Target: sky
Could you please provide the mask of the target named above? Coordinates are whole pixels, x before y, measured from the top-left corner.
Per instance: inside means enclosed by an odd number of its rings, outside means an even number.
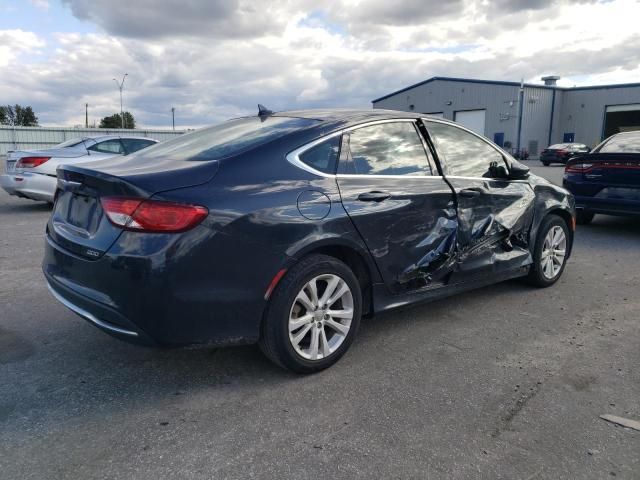
[[[275,111],[309,108],[342,107],[372,108],[370,100],[434,76],[446,76],[540,83],[540,77],[552,74],[561,76],[560,86],[640,82],[640,35],[636,26],[640,13],[640,0],[325,0],[321,2],[291,0],[0,0],[0,104],[32,105],[42,125],[72,126],[84,124],[85,103],[89,104],[90,123],[120,110],[118,85],[112,79],[128,74],[124,86],[124,109],[132,112],[140,126],[163,129],[171,126],[171,108],[175,106],[176,128],[193,128],[256,112],[258,102]]]

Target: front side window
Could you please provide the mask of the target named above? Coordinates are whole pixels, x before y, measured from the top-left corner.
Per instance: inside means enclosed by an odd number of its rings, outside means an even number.
[[[321,172],[329,174],[334,174],[336,169],[336,165],[338,158],[340,147],[340,134],[333,137],[318,144],[299,155],[300,160],[307,165]]]
[[[352,131],[345,135],[345,141],[342,148],[347,149],[346,155],[341,155],[341,164],[340,173],[351,173],[363,175],[431,175],[426,152],[413,122],[398,122],[396,123],[385,123],[363,127]],[[344,168],[342,160],[349,164],[349,168]]]
[[[119,139],[114,139],[98,143],[88,148],[88,150],[104,153],[119,154],[123,154],[124,152],[122,145]]]
[[[435,144],[438,155],[447,167],[448,174],[453,176],[474,177],[492,177],[492,167],[499,166],[505,166],[504,158],[497,150],[481,139],[465,130],[451,125],[426,121],[426,126]]]

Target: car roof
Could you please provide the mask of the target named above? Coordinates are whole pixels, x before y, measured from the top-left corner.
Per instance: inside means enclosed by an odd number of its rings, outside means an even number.
[[[103,135],[95,135],[79,136],[78,139],[90,139],[96,141],[112,139],[142,139],[151,141],[158,142],[158,140],[152,138],[135,135],[116,135],[107,134]]]
[[[448,123],[454,123],[438,117],[433,117],[427,114],[383,109],[309,109],[305,110],[297,110],[278,112],[274,113],[273,116],[280,117],[286,117],[301,118],[317,120],[325,124],[329,123],[338,123],[342,126],[349,126],[371,121],[393,119],[407,119],[430,118]]]

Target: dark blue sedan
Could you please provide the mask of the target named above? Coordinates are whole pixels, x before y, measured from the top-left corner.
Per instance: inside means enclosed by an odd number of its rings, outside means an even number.
[[[575,195],[577,214],[577,222],[583,224],[591,223],[596,213],[614,215],[633,216],[640,215],[640,131],[634,131],[616,134],[610,137],[597,146],[591,153],[568,160],[562,185]]]
[[[123,340],[152,345],[222,345],[257,343],[272,361],[298,372],[313,372],[330,366],[348,350],[363,316],[457,293],[515,277],[525,277],[533,286],[548,287],[560,278],[571,252],[575,219],[573,198],[567,191],[529,173],[529,169],[486,139],[454,123],[408,113],[388,111],[303,111],[275,113],[261,109],[257,116],[231,120],[115,160],[59,168],[56,203],[47,227],[43,271],[51,292],[62,303],[100,329]]]

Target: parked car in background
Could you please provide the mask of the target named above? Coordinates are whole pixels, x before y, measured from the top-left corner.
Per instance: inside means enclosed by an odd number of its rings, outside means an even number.
[[[345,353],[354,339],[362,316],[437,298],[516,277],[525,277],[534,285],[547,288],[559,279],[571,252],[574,227],[574,200],[566,190],[534,175],[524,166],[486,139],[455,123],[410,113],[379,110],[349,111],[309,111],[270,113],[232,120],[179,137],[115,161],[59,167],[56,203],[47,227],[43,271],[51,292],[60,302],[105,332],[132,342],[161,345],[259,343],[264,353],[277,364],[305,374],[329,367]]]
[[[574,194],[576,200],[577,216],[578,223],[586,224],[592,221],[596,213],[615,215],[640,215],[640,130],[613,135],[597,146],[591,153],[571,159],[566,165],[563,183],[565,187]]]
[[[157,140],[136,136],[125,136],[103,135],[99,136],[77,138],[64,142],[48,149],[12,151],[8,153],[6,161],[6,173],[0,177],[0,186],[11,195],[53,203],[56,187],[56,168],[63,164],[73,164],[81,162],[92,162],[122,155],[127,155],[157,143]]]
[[[582,155],[590,151],[589,147],[583,144],[577,143],[563,143],[552,145],[543,150],[540,155],[540,160],[545,167],[553,163],[557,163],[566,164],[568,160],[578,155]]]

